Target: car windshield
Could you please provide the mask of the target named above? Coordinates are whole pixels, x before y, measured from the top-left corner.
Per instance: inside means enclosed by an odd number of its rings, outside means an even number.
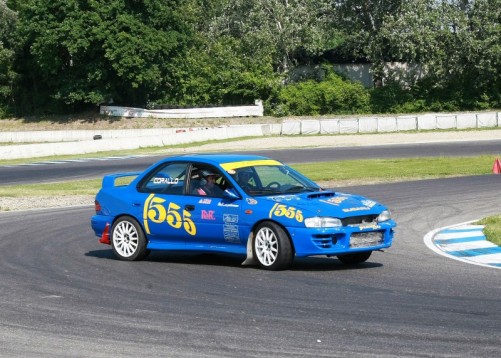
[[[239,185],[248,195],[255,196],[261,196],[283,194],[290,194],[306,192],[312,192],[321,190],[321,188],[315,183],[290,167],[282,165],[261,165],[257,166],[251,166],[239,168],[232,171],[232,175]]]

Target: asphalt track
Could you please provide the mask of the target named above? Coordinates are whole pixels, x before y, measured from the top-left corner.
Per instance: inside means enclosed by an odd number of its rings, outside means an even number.
[[[253,154],[269,156],[289,164],[307,162],[334,161],[338,160],[388,158],[404,158],[446,156],[472,156],[488,154],[499,155],[501,146],[501,140],[487,140],[485,141],[475,141],[440,143],[377,145],[354,147],[342,147],[290,149],[274,150],[252,150]],[[112,160],[91,160],[75,162],[60,162],[56,164],[36,162],[30,165],[14,166],[0,166],[0,185],[52,182],[58,180],[73,180],[102,177],[104,174],[111,173],[143,171],[147,167],[160,159],[159,155],[135,158],[123,158]]]
[[[108,246],[99,244],[88,226],[93,207],[85,207],[0,213],[0,356],[15,357],[336,357],[499,357],[501,326],[501,271],[448,259],[429,250],[423,243],[423,236],[431,230],[499,212],[500,178],[495,175],[478,176],[342,188],[336,190],[360,193],[382,202],[391,208],[398,225],[394,246],[384,252],[376,252],[367,263],[347,268],[333,258],[309,258],[297,260],[290,271],[270,272],[251,267],[241,267],[239,259],[229,256],[155,253],[146,261],[129,263],[116,260]]]

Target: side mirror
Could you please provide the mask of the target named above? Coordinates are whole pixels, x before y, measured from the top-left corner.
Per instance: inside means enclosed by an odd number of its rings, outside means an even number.
[[[236,192],[234,188],[227,188],[229,189],[225,189],[223,194],[223,198],[234,200],[236,200],[241,198],[239,194]]]

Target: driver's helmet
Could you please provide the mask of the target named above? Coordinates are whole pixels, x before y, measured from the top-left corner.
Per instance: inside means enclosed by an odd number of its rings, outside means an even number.
[[[208,180],[207,178],[212,176],[214,177],[214,181],[216,181],[220,175],[220,174],[210,169],[202,169],[200,172],[201,177],[200,184],[201,186],[205,186],[207,184]]]
[[[242,185],[243,185],[247,184],[250,178],[252,177],[253,173],[252,169],[249,167],[245,167],[247,168],[242,168],[237,171],[237,176],[238,174],[237,181],[238,183]]]
[[[219,176],[219,174],[210,169],[205,169],[200,172],[202,176],[202,177],[206,178],[210,176],[217,176],[215,177]]]

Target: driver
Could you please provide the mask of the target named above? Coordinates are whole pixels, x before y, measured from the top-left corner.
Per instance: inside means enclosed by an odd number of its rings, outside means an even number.
[[[253,172],[251,168],[243,168],[238,171],[237,176],[237,182],[242,189],[247,192],[251,191],[255,189],[254,185],[251,184],[250,181],[253,175]]]
[[[203,179],[202,182],[202,186],[195,190],[199,195],[208,196],[214,196],[218,197],[223,195],[223,191],[216,183],[217,178],[221,175],[211,170],[207,169],[201,171],[201,175]]]

